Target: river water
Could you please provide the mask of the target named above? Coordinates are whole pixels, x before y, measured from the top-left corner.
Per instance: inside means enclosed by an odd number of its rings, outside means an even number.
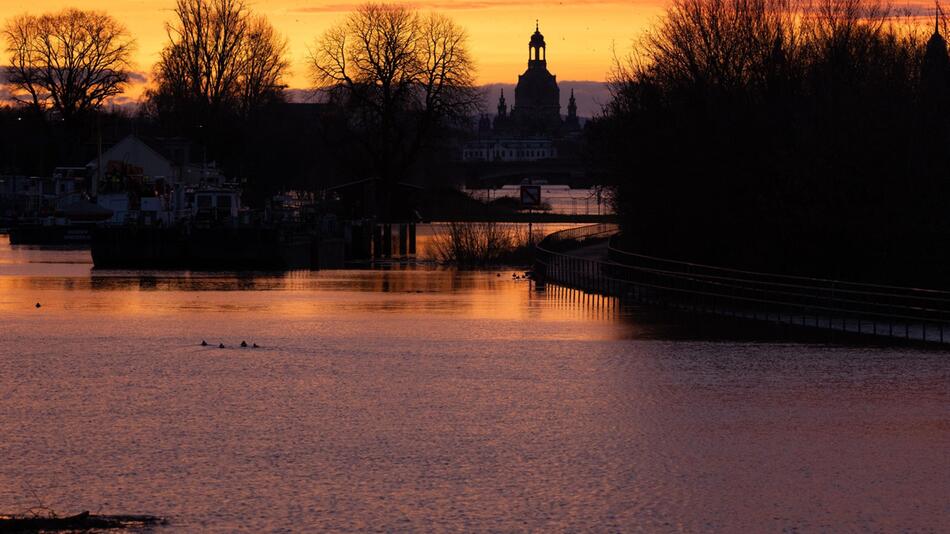
[[[149,513],[169,518],[168,532],[410,531],[843,532],[947,532],[950,528],[950,359],[945,352],[802,344],[729,336],[702,338],[638,310],[616,310],[610,302],[565,291],[536,292],[509,271],[461,272],[431,268],[293,273],[282,276],[92,271],[87,251],[14,250],[0,235],[0,512],[18,512],[41,503],[64,513],[88,509],[105,513]],[[239,348],[242,339],[261,348]]]

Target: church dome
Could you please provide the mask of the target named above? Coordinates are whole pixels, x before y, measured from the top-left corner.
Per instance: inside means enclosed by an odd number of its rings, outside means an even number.
[[[528,70],[520,76],[516,89],[516,105],[533,107],[538,106],[559,106],[559,90],[555,76],[545,69],[541,68],[528,69]]]
[[[538,47],[538,48],[546,46],[543,35],[539,32],[539,27],[536,26],[536,30],[531,37],[530,41],[529,46],[534,47]]]

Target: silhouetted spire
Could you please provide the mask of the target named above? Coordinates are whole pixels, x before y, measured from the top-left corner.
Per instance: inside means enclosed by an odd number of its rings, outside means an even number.
[[[543,35],[540,33],[538,21],[536,19],[536,30],[529,40],[529,67],[541,67],[546,66],[546,44]]]
[[[502,87],[499,100],[498,107],[498,117],[503,118],[507,115],[507,107],[503,89]]]
[[[942,65],[946,63],[947,49],[947,45],[946,41],[939,32],[940,13],[941,13],[939,3],[935,3],[935,22],[934,33],[928,41],[925,52],[924,63],[930,62]]]
[[[580,123],[577,114],[577,106],[573,88],[572,87],[567,109],[567,116],[564,123],[564,126],[567,132],[575,132],[580,130]]]
[[[935,31],[927,43],[921,67],[921,79],[925,101],[928,101],[931,108],[946,100],[948,90],[950,90],[950,58],[946,41],[939,32],[940,8],[938,3],[935,8]]]

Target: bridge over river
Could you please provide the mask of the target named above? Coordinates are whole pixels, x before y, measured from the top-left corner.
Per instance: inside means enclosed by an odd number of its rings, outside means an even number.
[[[536,285],[554,284],[631,302],[666,308],[682,312],[781,325],[845,336],[918,343],[950,345],[950,292],[924,289],[860,283],[739,270],[654,257],[621,250],[612,244],[619,228],[614,224],[604,223],[565,230],[548,236],[537,245],[535,270]]]

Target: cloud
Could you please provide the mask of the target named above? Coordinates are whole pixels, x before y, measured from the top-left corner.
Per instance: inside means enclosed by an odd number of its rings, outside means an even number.
[[[550,7],[552,2],[543,0],[522,0],[516,4],[509,0],[421,0],[413,2],[395,2],[408,7],[429,10],[454,11],[517,7],[521,8],[533,6],[544,7]],[[292,9],[289,12],[302,13],[332,13],[351,12],[365,4],[365,2],[339,2],[315,6],[311,6]],[[571,0],[571,6],[596,5],[629,5],[629,0]]]
[[[132,84],[139,84],[143,85],[148,83],[149,77],[147,73],[142,71],[131,71],[129,74],[129,79]]]

